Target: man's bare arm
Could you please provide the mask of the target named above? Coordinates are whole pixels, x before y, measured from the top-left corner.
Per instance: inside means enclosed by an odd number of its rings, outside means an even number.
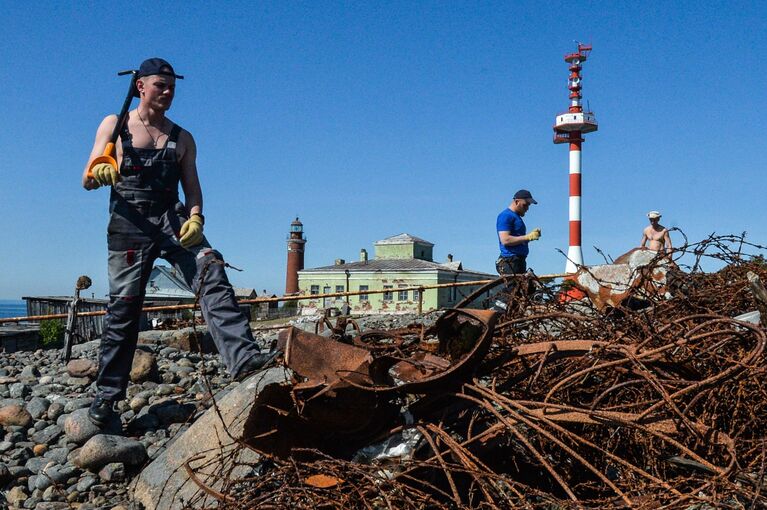
[[[672,250],[672,245],[669,231],[666,229],[664,232],[664,236],[665,246],[667,250],[668,251]]]
[[[180,162],[181,168],[181,183],[185,198],[185,204],[189,215],[196,214],[202,214],[203,197],[196,166],[196,145],[192,136],[186,131],[181,131],[180,140],[185,148],[183,155]]]
[[[95,189],[99,187],[94,179],[88,178],[88,171],[93,160],[97,157],[102,155],[106,146],[109,141],[117,121],[117,115],[111,115],[104,118],[97,130],[93,147],[82,175],[82,185],[87,190]]]
[[[509,231],[499,231],[498,233],[500,241],[505,246],[510,247],[518,245],[528,241],[527,236],[512,236]]]

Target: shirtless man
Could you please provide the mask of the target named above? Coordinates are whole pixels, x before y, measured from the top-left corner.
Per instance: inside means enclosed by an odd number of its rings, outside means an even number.
[[[108,228],[108,263],[110,299],[104,324],[96,383],[97,395],[89,410],[89,419],[101,427],[114,418],[114,402],[125,397],[139,330],[139,320],[147,282],[157,257],[170,261],[200,298],[200,306],[212,337],[227,369],[234,378],[240,379],[260,369],[273,359],[274,354],[262,354],[252,335],[248,320],[240,310],[225,272],[222,255],[212,249],[203,234],[202,193],[196,167],[196,147],[192,135],[166,117],[174,97],[176,79],[181,78],[164,59],[152,58],[143,62],[137,74],[135,96],[141,98],[138,107],[129,113],[116,145],[118,169],[107,163],[97,164],[90,168],[92,160],[103,153],[118,120],[116,115],[107,116],[100,124],[91,154],[82,176],[82,184],[87,191],[110,185],[110,216]],[[178,184],[183,188],[185,202],[179,201]]]
[[[660,212],[656,211],[651,211],[647,214],[650,224],[643,230],[643,234],[640,247],[644,248],[649,240],[649,249],[656,251],[668,253],[672,250],[672,245],[668,229],[667,229],[659,223],[661,216]]]

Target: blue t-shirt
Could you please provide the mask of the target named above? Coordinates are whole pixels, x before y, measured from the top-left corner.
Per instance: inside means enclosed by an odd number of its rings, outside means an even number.
[[[518,214],[507,208],[497,216],[497,232],[505,231],[509,232],[511,236],[521,236],[526,234],[526,227],[524,222]],[[502,257],[520,256],[525,257],[529,254],[528,242],[526,241],[517,245],[509,247],[502,244],[499,237],[499,241],[500,253]]]

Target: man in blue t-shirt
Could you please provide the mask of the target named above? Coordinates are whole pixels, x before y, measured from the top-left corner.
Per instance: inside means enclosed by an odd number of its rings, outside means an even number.
[[[541,235],[541,229],[537,228],[527,234],[525,224],[522,218],[532,204],[537,204],[528,190],[522,189],[515,193],[512,203],[497,216],[497,233],[499,241],[500,255],[496,263],[496,269],[500,275],[519,274],[526,272],[526,259],[529,252],[528,243],[539,239]]]

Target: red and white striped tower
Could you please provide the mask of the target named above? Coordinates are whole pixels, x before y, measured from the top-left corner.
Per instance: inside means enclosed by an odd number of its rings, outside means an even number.
[[[557,115],[554,127],[554,144],[569,143],[569,246],[565,273],[573,273],[577,271],[578,266],[583,265],[581,241],[581,145],[584,140],[583,135],[597,130],[598,126],[593,112],[584,112],[581,102],[581,76],[582,64],[587,58],[592,46],[578,43],[578,52],[565,55],[564,59],[569,65],[570,75],[568,81],[570,104],[568,111]]]
[[[289,236],[287,240],[288,252],[287,257],[286,280],[286,286],[285,295],[292,295],[299,292],[298,272],[304,269],[304,255],[306,240],[303,233],[303,225],[297,216],[296,219],[291,223]]]

